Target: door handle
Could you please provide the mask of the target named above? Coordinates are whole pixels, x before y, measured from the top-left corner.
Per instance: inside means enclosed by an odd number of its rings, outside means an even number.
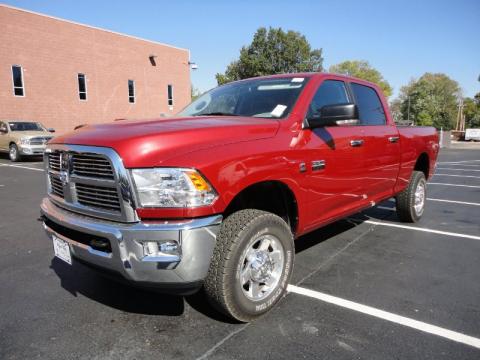
[[[365,140],[359,139],[355,140],[351,140],[350,142],[350,145],[353,147],[359,147],[363,145],[364,141]]]
[[[394,143],[395,143],[399,141],[399,137],[397,136],[393,136],[388,138],[389,142]]]

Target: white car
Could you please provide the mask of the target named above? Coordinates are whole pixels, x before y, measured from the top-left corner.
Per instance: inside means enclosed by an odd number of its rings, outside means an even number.
[[[480,141],[480,129],[476,128],[478,129],[466,129],[465,134],[465,141]]]

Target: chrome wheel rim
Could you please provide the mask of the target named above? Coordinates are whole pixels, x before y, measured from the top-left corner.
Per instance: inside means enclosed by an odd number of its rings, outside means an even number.
[[[9,155],[10,155],[10,159],[12,160],[16,159],[17,155],[17,151],[15,147],[11,145]]]
[[[423,215],[422,214],[424,210],[425,199],[426,189],[426,185],[424,181],[420,181],[417,185],[414,196],[414,209],[417,216]]]
[[[251,241],[241,259],[238,277],[243,294],[249,299],[255,301],[260,301],[268,297],[277,287],[281,279],[285,262],[284,250],[283,246],[278,238],[269,234],[257,238]]]

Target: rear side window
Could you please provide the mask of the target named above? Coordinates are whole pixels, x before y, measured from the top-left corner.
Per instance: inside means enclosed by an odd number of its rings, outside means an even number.
[[[373,88],[355,83],[350,83],[355,97],[359,112],[360,122],[363,125],[382,125],[386,124],[386,119],[384,110],[381,102],[379,97],[377,93]]]
[[[349,103],[346,89],[344,81],[332,80],[325,80],[320,86],[314,96],[310,105],[308,117],[309,116],[319,113],[321,108],[326,105],[333,105]]]

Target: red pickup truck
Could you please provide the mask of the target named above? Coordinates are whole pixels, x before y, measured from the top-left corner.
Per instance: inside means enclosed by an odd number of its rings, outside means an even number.
[[[255,78],[234,82],[214,89],[199,97],[174,118],[145,121],[130,121],[88,126],[52,140],[46,149],[45,164],[48,180],[48,195],[41,204],[44,227],[54,244],[55,256],[71,264],[73,259],[142,286],[158,287],[180,293],[188,293],[203,287],[210,302],[222,312],[240,321],[249,321],[271,309],[285,292],[293,269],[295,239],[308,232],[377,204],[384,200],[395,196],[398,215],[401,221],[415,222],[423,215],[425,203],[426,181],[433,173],[439,149],[437,132],[431,127],[396,127],[385,100],[377,85],[353,78],[322,73],[299,73]]]

